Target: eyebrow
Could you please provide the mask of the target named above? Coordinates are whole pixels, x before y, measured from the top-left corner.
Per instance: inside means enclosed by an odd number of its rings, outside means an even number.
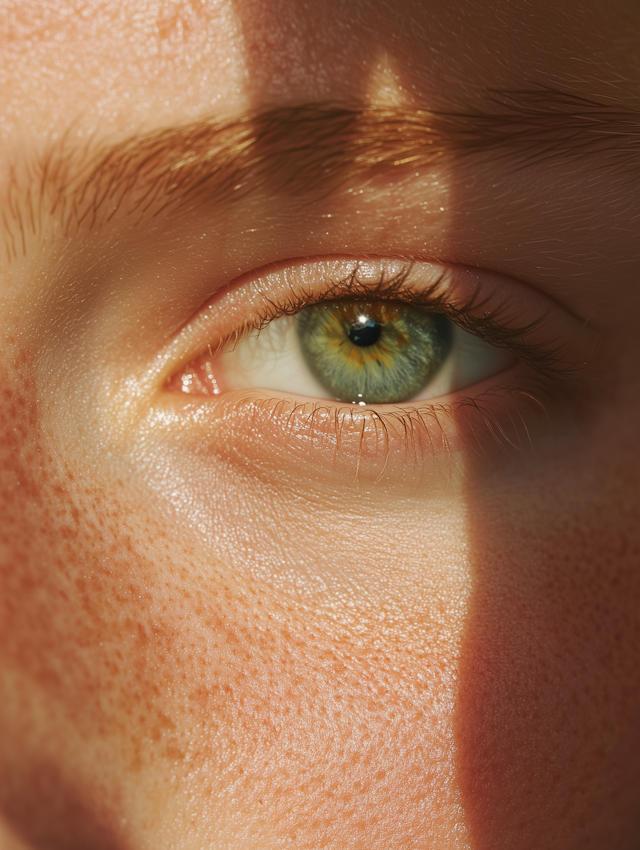
[[[558,160],[587,160],[637,179],[640,174],[640,114],[615,102],[601,103],[540,85],[530,90],[490,92],[489,107],[482,110],[444,111],[312,103],[249,114],[227,122],[211,119],[135,135],[110,146],[107,142],[72,143],[71,130],[33,161],[11,169],[3,212],[5,246],[10,259],[25,251],[28,235],[37,235],[45,216],[57,216],[62,225],[61,233],[69,235],[83,228],[96,228],[122,212],[152,217],[168,209],[192,209],[205,202],[227,203],[261,191],[299,196],[332,192],[337,185],[368,175],[404,167],[431,168],[444,156],[481,155],[511,161],[517,168]]]

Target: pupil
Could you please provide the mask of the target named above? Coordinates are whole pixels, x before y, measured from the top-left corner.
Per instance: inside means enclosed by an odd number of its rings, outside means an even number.
[[[381,334],[382,326],[378,323],[371,319],[366,319],[364,322],[360,321],[357,323],[352,324],[348,332],[348,337],[353,344],[363,347],[370,346],[377,342]]]

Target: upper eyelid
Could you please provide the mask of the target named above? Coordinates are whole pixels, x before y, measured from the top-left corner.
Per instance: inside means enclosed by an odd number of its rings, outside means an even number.
[[[409,284],[413,263],[409,261],[404,269],[387,277],[383,275],[370,286],[358,285],[357,274],[353,273],[332,285],[325,291],[305,293],[297,303],[285,304],[279,307],[275,305],[270,315],[265,317],[255,328],[258,332],[277,318],[296,314],[306,306],[330,300],[337,301],[361,297],[368,300],[400,300],[443,313],[462,327],[494,345],[512,350],[520,349],[518,353],[539,371],[546,372],[556,371],[557,359],[550,350],[531,350],[528,346],[517,345],[518,338],[534,330],[540,319],[514,327],[506,327],[495,316],[473,317],[472,309],[481,310],[482,300],[456,306],[450,301],[443,281],[446,275],[445,269],[435,278],[431,286],[423,290]]]
[[[405,300],[442,311],[463,327],[490,342],[512,350],[539,371],[570,379],[584,379],[595,370],[602,348],[599,332],[538,290],[522,282],[497,273],[450,264],[389,258],[365,259],[316,257],[294,259],[247,274],[218,291],[183,328],[162,357],[156,377],[162,382],[191,361],[209,351],[214,355],[219,347],[279,316],[296,313],[307,304],[323,300],[354,297]],[[219,329],[226,321],[226,331]]]

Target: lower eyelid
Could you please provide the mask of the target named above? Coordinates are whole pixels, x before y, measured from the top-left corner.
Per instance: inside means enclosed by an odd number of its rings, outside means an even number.
[[[555,404],[559,410],[566,400],[559,397],[556,387],[521,362],[476,387],[472,395],[463,391],[439,398],[394,405],[374,405],[360,409],[329,400],[316,400],[257,390],[238,390],[219,397],[199,400],[184,394],[170,394],[151,414],[159,430],[178,435],[183,447],[190,445],[204,463],[208,457],[239,465],[243,474],[278,475],[286,462],[289,475],[314,475],[314,481],[333,484],[337,473],[346,480],[395,481],[400,485],[434,475],[448,482],[454,469],[461,471],[471,463],[490,470],[497,464],[532,456],[540,439],[553,427]],[[174,431],[175,416],[182,426]]]

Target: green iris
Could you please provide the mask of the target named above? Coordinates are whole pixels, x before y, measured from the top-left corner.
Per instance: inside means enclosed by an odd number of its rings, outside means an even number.
[[[297,332],[304,358],[314,376],[332,396],[341,401],[356,403],[388,403],[405,401],[417,395],[438,372],[450,352],[452,341],[452,324],[443,314],[433,313],[399,302],[333,301],[309,306],[300,313],[297,320]]]

